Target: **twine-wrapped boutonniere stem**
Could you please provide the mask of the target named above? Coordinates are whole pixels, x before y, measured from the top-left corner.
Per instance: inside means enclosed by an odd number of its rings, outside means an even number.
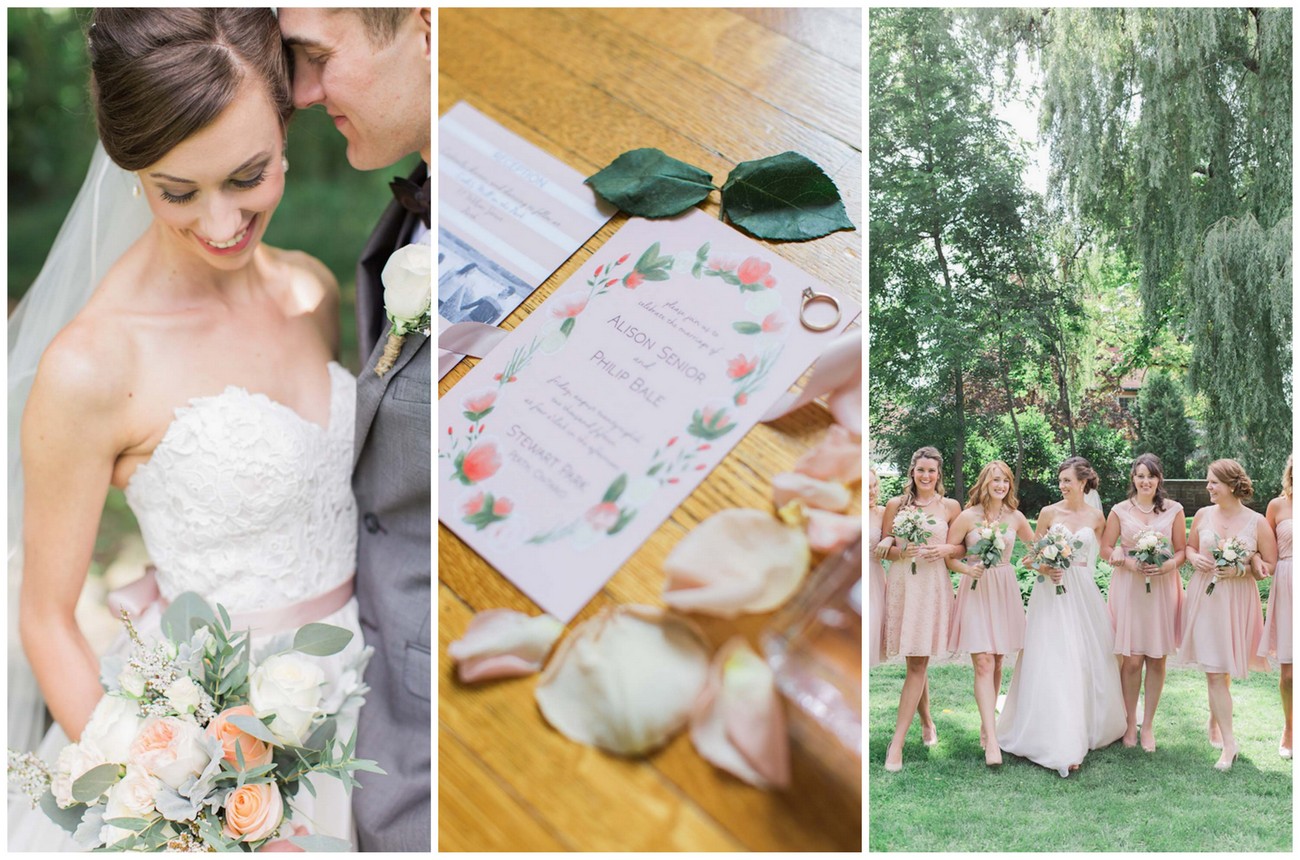
[[[381,274],[384,291],[385,313],[391,324],[384,350],[374,368],[375,375],[382,376],[393,367],[400,353],[407,334],[417,330],[428,336],[431,326],[431,245],[417,242],[400,248],[390,256]]]

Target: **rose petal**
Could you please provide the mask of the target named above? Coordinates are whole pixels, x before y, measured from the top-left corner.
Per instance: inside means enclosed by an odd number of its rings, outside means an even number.
[[[771,669],[740,637],[734,637],[719,650],[711,665],[708,683],[698,699],[691,718],[691,740],[701,756],[716,766],[759,788],[786,788],[790,779],[790,753],[785,718]]]
[[[847,487],[837,482],[819,480],[797,472],[789,472],[776,475],[772,481],[774,501],[779,509],[791,501],[797,499],[809,507],[839,512],[847,510],[851,503],[852,496]]]
[[[664,561],[666,575],[664,601],[674,608],[731,618],[742,612],[756,613],[770,611],[785,602],[799,586],[807,572],[810,560],[808,542],[801,529],[787,527],[763,511],[749,509],[732,509],[719,512],[699,525],[677,544]]]
[[[528,675],[540,670],[555,641],[562,633],[564,625],[549,615],[531,617],[513,610],[495,609],[476,614],[461,639],[448,645],[448,653],[458,664],[458,677],[462,683],[475,683],[480,681]]]
[[[804,512],[806,516],[806,530],[810,546],[814,551],[822,553],[838,553],[844,549],[861,535],[862,521],[860,516],[841,514],[806,507]]]
[[[832,424],[821,442],[802,456],[795,464],[794,471],[819,480],[833,480],[845,484],[852,484],[861,480],[862,468],[861,445],[847,429],[837,424]]]
[[[538,682],[534,696],[546,720],[569,739],[622,755],[641,755],[656,749],[687,724],[692,707],[707,679],[708,655],[702,635],[694,624],[664,610],[646,606],[632,605],[607,608],[577,627],[560,645]]]

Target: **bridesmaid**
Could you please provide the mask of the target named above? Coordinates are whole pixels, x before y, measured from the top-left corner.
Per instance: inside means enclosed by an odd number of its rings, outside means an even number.
[[[948,644],[948,651],[970,653],[974,670],[974,690],[981,721],[981,746],[985,748],[986,766],[997,767],[1003,762],[995,730],[997,696],[1001,686],[1002,664],[1005,655],[1018,653],[1023,648],[1026,619],[1020,588],[1010,560],[1016,537],[1031,546],[1034,539],[1033,531],[1024,515],[1019,511],[1014,476],[1007,463],[996,459],[984,467],[970,493],[967,507],[953,522],[947,539],[952,543],[972,547],[979,539],[978,528],[985,524],[1003,527],[1006,543],[1000,563],[986,570],[978,558],[950,560],[947,567],[961,574]]]
[[[886,756],[885,769],[890,772],[901,771],[905,737],[926,687],[928,662],[931,657],[947,655],[947,636],[955,598],[945,559],[964,550],[946,542],[949,525],[961,511],[956,500],[945,498],[941,472],[943,458],[937,449],[928,446],[918,449],[912,456],[903,495],[889,500],[883,516],[882,532],[887,535],[892,532],[895,517],[903,510],[918,509],[937,522],[924,545],[909,544],[903,549],[890,545],[885,558],[903,563],[892,564],[889,574],[886,623],[886,657],[905,656],[907,667],[894,734]],[[937,732],[931,720],[927,726],[923,717],[922,736],[927,746],[937,744]]]
[[[879,505],[880,486],[877,472],[873,468],[869,470],[869,532],[871,552],[870,563],[869,625],[868,636],[870,645],[869,668],[873,668],[883,661],[885,637],[884,620],[887,589],[885,572],[881,560],[888,548],[881,543],[884,508]]]
[[[1115,639],[1114,652],[1121,657],[1120,671],[1127,725],[1122,741],[1127,748],[1138,744],[1137,704],[1144,666],[1146,671],[1144,709],[1141,725],[1141,747],[1148,752],[1155,751],[1154,716],[1165,680],[1167,656],[1176,653],[1180,641],[1184,593],[1178,570],[1185,558],[1186,537],[1184,508],[1164,495],[1162,463],[1154,454],[1144,453],[1135,459],[1131,468],[1127,500],[1113,506],[1101,542],[1102,552],[1114,546],[1110,559],[1113,569],[1108,601]],[[1130,555],[1138,533],[1150,528],[1168,539],[1172,557],[1159,566],[1141,564]]]
[[[1182,640],[1177,656],[1178,662],[1206,672],[1210,716],[1210,744],[1223,749],[1215,768],[1224,771],[1231,768],[1239,749],[1233,733],[1230,677],[1245,678],[1251,669],[1267,670],[1267,663],[1257,655],[1262,638],[1263,620],[1257,583],[1276,562],[1277,550],[1274,534],[1265,517],[1243,505],[1253,496],[1252,481],[1238,462],[1231,459],[1219,459],[1210,464],[1206,485],[1212,505],[1196,511],[1185,554],[1196,570],[1188,585]],[[1238,537],[1252,556],[1247,575],[1220,577],[1213,594],[1205,594],[1216,572],[1211,552],[1219,539]],[[1254,561],[1257,552],[1265,570]]]
[[[1272,500],[1268,505],[1266,519],[1275,532],[1278,549],[1278,561],[1269,595],[1265,625],[1259,655],[1273,657],[1280,665],[1280,690],[1284,720],[1284,728],[1279,747],[1279,755],[1286,760],[1292,758],[1292,487],[1292,457],[1288,457],[1282,478],[1282,495]]]

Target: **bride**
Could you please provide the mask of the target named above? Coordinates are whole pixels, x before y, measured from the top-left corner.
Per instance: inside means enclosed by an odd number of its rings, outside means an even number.
[[[355,637],[343,652],[321,660],[330,700],[349,703],[339,734],[346,740],[355,724],[365,657],[353,591],[357,512],[350,488],[356,380],[331,358],[338,350],[338,285],[324,265],[303,253],[274,249],[261,241],[285,188],[285,126],[293,110],[288,67],[275,16],[267,9],[216,9],[97,9],[88,36],[95,113],[102,147],[42,273],[10,326],[10,410],[21,409],[22,522],[20,627],[22,643],[55,725],[38,750],[49,761],[69,739],[78,739],[102,693],[99,663],[74,619],[108,487],[123,489],[155,566],[157,599],[136,622],[142,633],[156,628],[162,604],[189,590],[229,609],[234,627],[253,627],[254,643],[316,620],[350,629]],[[294,830],[351,838],[351,809],[341,782],[317,776],[318,798],[301,791],[294,800]],[[16,813],[10,802],[10,850],[72,848],[63,833],[29,807]],[[40,359],[23,410],[24,368],[19,343]],[[58,306],[80,309],[60,320]]]
[[[996,730],[1003,750],[1059,772],[1062,777],[1079,768],[1088,750],[1105,747],[1125,734],[1125,716],[1118,667],[1112,654],[1113,638],[1107,608],[1094,581],[1099,535],[1105,522],[1100,512],[1085,501],[1085,492],[1098,486],[1098,476],[1085,459],[1071,456],[1057,469],[1062,501],[1041,510],[1035,537],[1040,538],[1053,526],[1061,526],[1082,543],[1071,567],[1063,571],[1045,566],[1039,568],[1045,579],[1036,583],[1030,598],[1024,644]],[[1064,594],[1055,593],[1058,583],[1066,588]]]

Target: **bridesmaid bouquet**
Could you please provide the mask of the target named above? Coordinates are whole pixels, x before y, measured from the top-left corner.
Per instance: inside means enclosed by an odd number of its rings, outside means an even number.
[[[1234,576],[1244,576],[1245,568],[1249,553],[1241,539],[1236,537],[1220,539],[1212,549],[1211,553],[1215,567],[1215,572],[1206,591],[1207,596],[1212,594],[1221,575],[1218,571],[1223,570],[1225,576],[1228,569],[1236,570]]]
[[[1168,538],[1162,534],[1149,528],[1140,531],[1136,537],[1134,550],[1128,554],[1140,563],[1158,566],[1173,557]],[[1145,587],[1146,593],[1151,593],[1151,579],[1148,574],[1145,578]]]
[[[1007,543],[1006,538],[1007,528],[1005,524],[994,525],[983,521],[977,528],[976,533],[978,539],[971,547],[970,557],[974,557],[986,569],[993,567],[1001,563]],[[976,589],[979,583],[979,579],[972,579],[971,591]]]
[[[918,508],[910,508],[899,513],[894,520],[892,535],[905,543],[922,544],[926,542],[933,533],[933,527],[937,526],[937,521]],[[911,573],[915,575],[917,570],[914,558],[911,563]]]
[[[1071,565],[1074,551],[1083,547],[1082,541],[1075,539],[1063,526],[1052,526],[1045,535],[1034,544],[1032,549],[1037,562],[1061,570],[1067,570]],[[1057,595],[1066,593],[1066,588],[1063,583],[1057,583],[1054,590]],[[1037,578],[1040,583],[1045,579],[1040,573]]]
[[[124,611],[123,616],[132,645],[129,657],[103,663],[105,690],[78,742],[62,748],[52,771],[35,754],[10,754],[10,777],[48,816],[86,849],[116,851],[256,851],[276,839],[272,850],[349,850],[348,842],[320,835],[292,835],[285,815],[300,787],[315,795],[308,773],[334,774],[351,791],[357,771],[384,772],[372,761],[354,758],[355,733],[344,743],[337,735],[336,716],[343,706],[368,691],[360,679],[369,650],[344,675],[347,683],[328,693],[323,670],[308,658],[338,654],[354,634],[336,626],[314,623],[268,643],[273,652],[251,656],[247,632],[231,634],[229,613],[218,605],[219,620],[202,598],[187,592],[170,605],[162,618],[163,642],[146,645]]]

